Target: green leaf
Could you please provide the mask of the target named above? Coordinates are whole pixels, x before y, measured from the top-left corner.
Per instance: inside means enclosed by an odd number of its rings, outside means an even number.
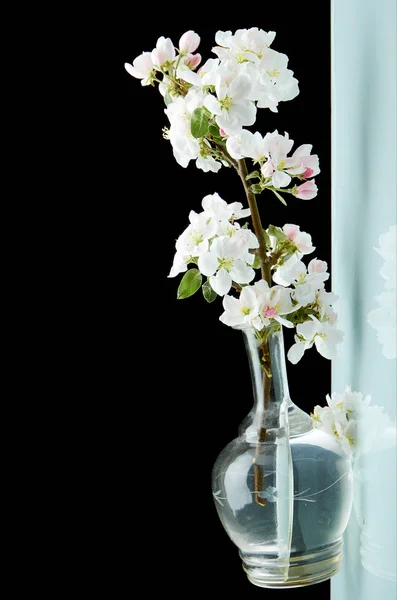
[[[254,171],[252,172],[246,176],[246,180],[249,180],[255,178],[261,179],[261,175],[258,171]]]
[[[223,137],[221,135],[218,127],[214,125],[210,125],[209,127],[209,131],[215,138],[219,138]]]
[[[259,258],[256,254],[255,256],[254,262],[251,268],[258,269],[261,267],[261,263]]]
[[[274,190],[272,190],[273,192],[280,201],[280,202],[286,206],[287,206],[287,204],[283,197],[276,191]]]
[[[177,293],[177,299],[184,299],[189,297],[196,293],[200,287],[202,282],[202,275],[198,269],[192,268],[187,271],[183,277],[179,285]]]
[[[205,299],[208,303],[209,303],[213,302],[216,298],[217,297],[217,293],[213,290],[208,280],[203,284],[202,288],[202,292]]]
[[[166,106],[167,106],[173,102],[171,95],[167,92],[164,97],[164,101]]]
[[[204,107],[199,107],[194,110],[191,117],[191,132],[194,138],[200,138],[204,136],[208,133],[209,127],[209,117]]]
[[[260,194],[262,191],[262,187],[258,184],[254,184],[250,186],[251,191],[255,194]]]
[[[265,230],[263,230],[264,237],[265,241],[266,249],[270,249],[271,245],[271,243],[269,235],[267,231]]]
[[[280,241],[284,241],[286,237],[286,236],[282,230],[278,227],[272,226],[274,225],[269,225],[267,231],[269,235],[275,237],[276,239]]]

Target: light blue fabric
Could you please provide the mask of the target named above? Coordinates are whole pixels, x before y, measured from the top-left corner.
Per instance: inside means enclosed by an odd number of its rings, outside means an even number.
[[[339,327],[346,332],[342,350],[332,365],[332,392],[342,392],[348,383],[356,390],[372,396],[371,404],[383,406],[390,419],[396,418],[396,359],[385,359],[375,329],[367,323],[367,314],[378,305],[375,298],[384,290],[385,281],[378,273],[384,261],[374,248],[379,246],[378,237],[396,223],[397,154],[396,147],[396,73],[396,0],[332,0],[332,252],[332,289],[340,298],[335,307],[340,316]],[[397,596],[394,578],[396,567],[396,426],[378,432],[374,450],[364,455],[355,470],[355,505],[345,537],[345,557],[342,571],[333,578],[331,587],[333,600],[395,600]]]

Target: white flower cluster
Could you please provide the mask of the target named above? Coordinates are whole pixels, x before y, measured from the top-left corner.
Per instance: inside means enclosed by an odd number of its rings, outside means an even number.
[[[311,145],[300,146],[291,157],[286,157],[293,144],[288,135],[282,136],[276,131],[263,137],[258,132],[253,134],[242,128],[255,124],[257,108],[268,108],[276,113],[279,102],[291,100],[299,94],[298,82],[288,68],[288,57],[270,48],[276,34],[253,27],[232,32],[217,31],[215,38],[217,45],[212,49],[218,58],[209,59],[196,71],[201,61],[201,55],[196,53],[201,38],[191,30],[182,35],[177,49],[170,38],[159,37],[154,51],[145,52],[125,67],[129,74],[141,80],[142,86],[157,83],[167,105],[165,112],[170,122],[170,128],[165,130],[165,137],[171,141],[175,158],[181,166],[186,167],[194,159],[197,167],[205,171],[217,172],[224,165],[229,165],[222,150],[226,144],[229,155],[238,160],[246,156],[260,162],[265,186],[286,187],[294,176],[304,180],[315,176],[319,171],[317,155],[310,156]],[[308,181],[291,191],[299,198],[310,199],[316,195],[317,188],[314,182]],[[202,121],[196,131],[192,130],[192,119],[197,109],[201,110],[199,117]]]
[[[187,270],[187,265],[192,262],[197,264],[201,273],[207,276],[211,287],[218,295],[222,296],[230,290],[233,282],[240,284],[247,284],[255,278],[255,272],[252,266],[256,256],[249,251],[259,247],[257,238],[252,231],[240,227],[236,220],[250,215],[250,209],[243,209],[242,204],[238,202],[228,204],[216,193],[205,196],[202,202],[203,211],[198,214],[191,210],[189,217],[190,224],[176,241],[176,253],[169,277],[173,277]]]
[[[272,319],[289,328],[296,327],[295,342],[288,351],[287,357],[294,365],[301,359],[305,351],[314,346],[323,357],[331,359],[336,355],[338,346],[343,341],[343,332],[336,328],[337,316],[332,307],[337,299],[336,295],[325,291],[324,283],[329,277],[327,262],[315,259],[311,260],[307,268],[301,259],[303,255],[312,253],[315,249],[311,242],[311,236],[303,231],[302,233],[297,225],[287,224],[277,232],[280,244],[274,236],[270,236],[272,248],[268,253],[269,257],[282,244],[293,255],[275,269],[273,280],[277,285],[269,287],[265,281],[261,281],[251,286],[244,287],[238,299],[227,295],[223,301],[224,312],[219,319],[226,324],[238,328],[254,328],[259,331],[272,324]]]
[[[314,259],[306,266],[301,259],[315,250],[310,235],[301,231],[298,225],[286,224],[282,229],[270,226],[268,232],[269,248],[267,254],[269,262],[273,262],[273,281],[277,284],[271,286],[263,279],[249,286],[255,277],[255,268],[259,267],[255,260],[255,251],[259,246],[258,240],[252,231],[239,225],[236,220],[250,215],[249,209],[243,209],[242,204],[237,202],[228,204],[216,192],[202,199],[202,213],[189,212],[189,225],[176,241],[176,251],[169,278],[188,271],[188,265],[192,263],[196,266],[199,277],[206,276],[210,287],[217,295],[224,296],[223,305],[224,311],[220,317],[221,322],[238,329],[252,328],[259,333],[269,327],[276,329],[283,325],[288,328],[296,328],[295,342],[288,352],[288,359],[295,364],[301,359],[305,351],[314,345],[320,354],[329,359],[335,356],[338,344],[343,340],[343,333],[336,328],[337,315],[331,307],[338,298],[333,294],[325,291],[324,283],[329,277],[326,261]],[[238,297],[227,295],[232,286],[240,293]]]
[[[267,133],[264,137],[258,132],[253,133],[244,129],[238,134],[227,138],[226,146],[229,153],[234,159],[251,158],[255,163],[259,163],[264,187],[273,186],[278,189],[287,187],[291,181],[292,177],[298,177],[302,179],[310,179],[320,173],[318,155],[311,155],[312,145],[306,144],[299,146],[290,158],[288,155],[295,141],[289,139],[288,134],[280,135],[276,129],[273,133]],[[292,193],[300,199],[313,199],[317,194],[317,187],[313,179],[293,188]]]
[[[385,281],[385,289],[376,299],[379,305],[368,314],[368,323],[377,330],[378,339],[382,347],[383,355],[388,359],[395,359],[397,356],[397,337],[396,314],[397,309],[396,286],[397,260],[397,242],[396,237],[397,227],[395,224],[385,233],[379,236],[379,248],[375,248],[385,261],[380,270],[380,274]]]
[[[363,397],[362,392],[352,392],[349,385],[342,394],[334,394],[326,396],[328,406],[322,407],[316,406],[311,416],[316,427],[331,435],[339,442],[346,453],[350,456],[355,456],[359,453],[365,453],[370,451],[377,442],[381,445],[380,439],[387,429],[396,426],[384,411],[382,407],[376,405],[370,406],[371,396]]]

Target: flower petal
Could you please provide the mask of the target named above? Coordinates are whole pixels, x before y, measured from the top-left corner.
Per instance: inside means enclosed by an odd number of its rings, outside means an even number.
[[[229,273],[225,269],[221,268],[216,274],[215,276],[210,277],[209,281],[212,288],[218,295],[223,296],[228,293],[231,287],[232,283],[232,279]]]
[[[297,342],[291,346],[287,354],[287,357],[289,361],[293,364],[297,364],[301,359],[302,358],[305,351],[305,346],[302,342]]]
[[[216,115],[220,115],[222,111],[221,106],[219,102],[213,95],[210,94],[205,97],[203,104],[211,113]]]
[[[218,267],[218,260],[216,255],[212,252],[206,252],[199,256],[198,261],[198,267],[201,273],[207,276],[213,275],[216,271]]]

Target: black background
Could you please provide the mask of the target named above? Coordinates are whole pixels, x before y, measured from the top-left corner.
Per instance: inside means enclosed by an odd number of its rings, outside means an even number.
[[[123,10],[113,20],[108,62],[110,81],[99,84],[104,98],[104,116],[111,135],[106,151],[112,170],[107,173],[111,200],[102,215],[105,284],[111,317],[105,326],[108,342],[105,350],[114,383],[109,404],[109,437],[112,455],[109,484],[114,505],[110,511],[112,545],[116,564],[115,587],[121,578],[134,589],[138,582],[156,596],[169,592],[179,598],[194,592],[216,598],[235,597],[241,592],[247,598],[299,597],[300,590],[261,590],[248,582],[235,546],[224,531],[216,513],[210,486],[211,469],[218,454],[236,435],[238,426],[253,405],[250,378],[241,335],[217,320],[222,311],[220,299],[208,306],[199,293],[187,300],[177,301],[176,294],[179,278],[167,279],[173,257],[175,240],[187,225],[189,210],[200,211],[201,198],[216,191],[228,202],[245,201],[242,185],[233,170],[224,168],[217,174],[200,172],[192,162],[185,170],[175,162],[170,143],[162,138],[162,128],[168,125],[162,98],[156,88],[145,87],[125,72],[123,64],[154,47],[159,36],[171,37],[176,47],[181,33],[193,28],[200,36],[203,61],[210,57],[216,31],[254,27],[278,32],[271,48],[289,55],[289,64],[300,84],[300,95],[292,101],[280,103],[277,115],[260,108],[253,131],[287,131],[297,146],[309,142],[320,159],[321,174],[315,178],[320,194],[309,202],[287,196],[288,206],[284,208],[271,193],[257,197],[263,224],[295,223],[311,234],[316,250],[310,257],[330,261],[330,30],[328,2],[321,3],[321,14],[315,1],[302,5],[268,4],[254,14],[252,4],[244,17],[227,8],[218,16],[212,14],[210,6],[202,13],[187,5],[182,10],[172,4],[160,14],[149,6],[136,13]],[[317,404],[323,404],[330,389],[330,363],[311,349],[297,366],[287,364],[291,397],[296,404],[309,412]],[[328,598],[329,581],[312,588],[319,598]],[[285,333],[286,349],[291,345],[291,334]]]

